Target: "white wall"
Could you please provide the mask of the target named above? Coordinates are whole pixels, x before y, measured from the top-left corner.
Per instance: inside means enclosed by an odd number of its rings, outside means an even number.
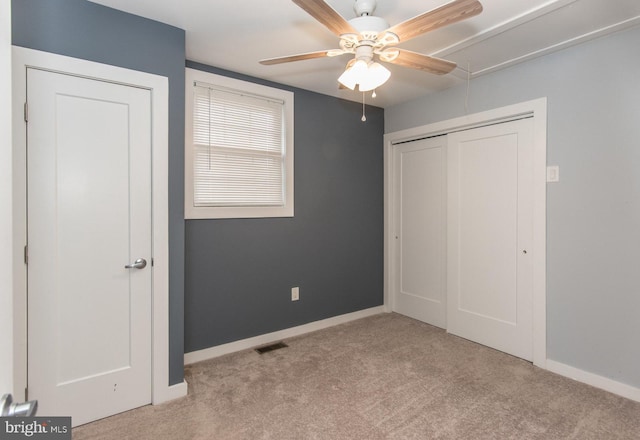
[[[640,62],[638,54],[640,27],[635,27],[474,79],[470,85],[469,114],[547,96],[548,122],[547,162],[560,167],[560,182],[547,185],[547,356],[551,360],[640,389],[640,250]],[[464,115],[465,85],[388,109],[385,113],[385,132],[389,133]]]
[[[13,333],[12,268],[12,198],[11,193],[12,189],[11,104],[11,1],[0,1],[0,395],[12,391],[13,381],[13,344],[12,337]]]

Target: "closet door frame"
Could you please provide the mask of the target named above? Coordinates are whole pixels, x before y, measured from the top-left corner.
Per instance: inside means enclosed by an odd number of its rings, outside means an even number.
[[[387,312],[393,311],[393,287],[396,277],[393,252],[394,247],[393,238],[394,224],[393,197],[395,189],[393,185],[393,150],[395,145],[405,142],[528,117],[533,117],[533,244],[532,250],[533,268],[533,364],[546,369],[546,150],[547,128],[547,98],[540,98],[534,100],[404,130],[385,134],[384,139],[384,307]]]

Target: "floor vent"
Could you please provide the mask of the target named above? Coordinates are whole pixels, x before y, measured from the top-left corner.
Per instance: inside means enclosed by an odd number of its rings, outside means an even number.
[[[262,354],[279,349],[289,347],[283,342],[277,342],[279,343],[275,343],[257,348],[254,350],[260,354]]]

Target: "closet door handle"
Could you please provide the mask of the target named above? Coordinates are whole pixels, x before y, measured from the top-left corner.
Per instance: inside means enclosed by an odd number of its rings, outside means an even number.
[[[142,269],[146,267],[147,263],[147,261],[143,258],[139,258],[132,263],[124,266],[127,269]]]

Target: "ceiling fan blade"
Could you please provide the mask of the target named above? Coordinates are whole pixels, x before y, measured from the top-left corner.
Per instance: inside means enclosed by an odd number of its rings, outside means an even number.
[[[455,0],[442,6],[417,16],[391,27],[382,33],[390,32],[398,36],[400,41],[403,42],[425,33],[450,24],[469,18],[478,14],[484,9],[478,0]]]
[[[325,51],[320,51],[288,56],[267,59],[259,60],[260,64],[267,65],[272,65],[290,62],[306,60],[325,57],[329,54],[330,50],[323,50]]]
[[[441,75],[449,73],[457,67],[456,63],[449,61],[414,52],[395,48],[392,49],[397,50],[398,54],[396,58],[387,61],[401,66],[420,70],[435,74]]]
[[[358,32],[353,26],[328,4],[323,0],[291,0],[300,7],[335,34],[338,36],[351,33],[358,34]]]

